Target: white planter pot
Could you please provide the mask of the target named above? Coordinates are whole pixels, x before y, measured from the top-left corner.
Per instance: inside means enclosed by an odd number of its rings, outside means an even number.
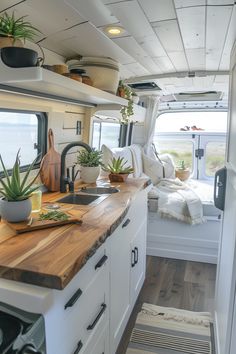
[[[92,183],[96,182],[97,179],[99,175],[100,171],[100,166],[94,167],[90,167],[80,166],[80,176],[83,182],[88,183]]]
[[[26,220],[30,215],[32,206],[31,204],[31,200],[29,199],[24,200],[20,201],[8,201],[2,198],[1,200],[0,198],[0,214],[2,218],[10,222],[18,222]]]

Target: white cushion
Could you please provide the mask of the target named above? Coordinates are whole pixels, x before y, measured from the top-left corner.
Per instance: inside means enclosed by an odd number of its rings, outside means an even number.
[[[173,162],[171,158],[168,154],[160,155],[161,163],[157,158],[155,159],[150,157],[144,154],[143,155],[143,163],[144,173],[150,177],[154,185],[156,184],[164,177],[163,168],[164,167],[165,174],[165,178],[171,178],[169,179],[175,178],[175,168]]]
[[[142,150],[141,146],[137,145],[138,144],[134,144],[129,147],[131,151],[132,155],[133,161],[134,174],[133,174],[135,178],[139,178],[142,176],[143,172],[142,152]]]

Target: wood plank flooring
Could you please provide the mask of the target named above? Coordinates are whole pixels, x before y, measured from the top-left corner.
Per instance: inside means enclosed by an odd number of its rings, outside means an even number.
[[[213,312],[216,271],[216,265],[179,260],[147,256],[147,266],[146,279],[124,333],[116,354],[125,354],[129,341],[130,335],[136,319],[137,314],[140,310],[143,302],[155,304],[162,306],[166,306],[195,311],[206,311]]]

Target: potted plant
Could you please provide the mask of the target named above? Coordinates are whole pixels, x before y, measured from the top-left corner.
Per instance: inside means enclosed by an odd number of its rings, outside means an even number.
[[[185,162],[184,160],[180,160],[178,165],[177,166],[175,170],[175,176],[181,180],[182,181],[184,181],[188,179],[190,175],[190,171],[189,168],[186,167]]]
[[[1,56],[2,60],[7,66],[14,67],[25,67],[36,66],[38,62],[43,60],[43,58],[38,58],[38,53],[31,49],[27,48],[23,48],[24,40],[32,40],[40,31],[33,26],[32,26],[30,22],[26,21],[25,20],[26,15],[19,18],[15,18],[14,11],[11,16],[7,13],[5,11],[1,17],[0,15],[0,40]]]
[[[2,158],[0,154],[0,162],[2,166],[3,170],[3,177],[0,177],[0,183],[2,187],[0,190],[0,194],[3,196],[0,200],[0,213],[2,218],[10,222],[19,222],[27,219],[31,212],[31,200],[29,199],[31,195],[40,186],[32,187],[38,177],[38,173],[29,183],[28,181],[29,175],[37,160],[37,157],[28,168],[21,182],[20,171],[20,160],[19,156],[20,150],[19,150],[16,156],[16,160],[12,169],[12,175],[9,175]]]
[[[24,20],[26,16],[19,17],[16,20],[14,12],[10,15],[5,11],[0,17],[0,48],[12,46],[22,47],[25,40],[32,40],[40,31],[33,26],[32,26],[30,22]]]
[[[131,89],[128,85],[124,84],[122,80],[121,80],[119,84],[118,91],[118,95],[128,100],[128,102],[127,106],[122,106],[120,112],[122,116],[121,123],[126,124],[130,123],[129,122],[129,117],[133,115],[134,114],[133,107],[133,103],[132,95],[133,93]]]
[[[79,153],[77,157],[77,162],[80,166],[80,176],[84,183],[94,183],[98,177],[100,172],[100,167],[102,164],[102,152],[98,150],[94,149],[92,149],[92,151],[83,150],[79,151]]]
[[[106,166],[103,166],[103,169],[107,172],[109,172],[109,178],[110,182],[125,182],[126,178],[127,180],[128,175],[134,171],[132,167],[130,166],[126,166],[127,162],[126,160],[125,162],[123,157],[118,157],[117,159],[115,158],[112,159],[111,163]]]

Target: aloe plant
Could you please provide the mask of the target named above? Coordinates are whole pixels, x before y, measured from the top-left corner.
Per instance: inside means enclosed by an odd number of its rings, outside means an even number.
[[[83,150],[79,151],[79,153],[77,157],[77,163],[82,166],[87,167],[96,167],[102,165],[102,152],[93,148],[91,151]]]
[[[111,173],[118,174],[128,174],[133,172],[133,168],[130,166],[125,166],[127,162],[127,159],[125,162],[123,157],[118,157],[117,159],[115,158],[112,159],[111,164],[106,165],[108,166],[103,167],[104,170]]]
[[[184,160],[180,160],[177,166],[178,170],[186,170],[187,166],[186,168],[185,161]]]
[[[38,34],[36,33],[41,33],[38,29],[31,25],[31,23],[27,21],[25,21],[25,16],[20,17],[16,20],[14,12],[10,15],[6,12],[5,11],[1,17],[0,15],[0,36],[9,37],[13,38],[15,40],[19,39],[28,40],[33,40],[33,38]]]
[[[0,188],[0,192],[7,201],[19,201],[24,200],[29,198],[32,193],[40,187],[38,186],[32,187],[38,177],[39,173],[29,182],[28,181],[29,175],[33,168],[38,158],[38,156],[28,168],[25,175],[21,182],[20,171],[20,157],[19,159],[20,150],[18,150],[13,168],[12,169],[12,175],[9,174],[6,168],[1,155],[0,156],[0,162],[2,166],[3,170],[3,177],[0,177],[0,184],[3,186]]]

